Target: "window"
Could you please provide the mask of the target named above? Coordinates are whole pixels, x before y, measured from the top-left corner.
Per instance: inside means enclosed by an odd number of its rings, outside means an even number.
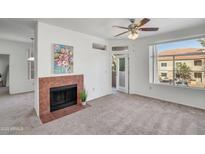
[[[114,46],[113,48],[112,46],[112,51],[128,51],[128,46]]]
[[[161,67],[167,67],[167,63],[161,63]]]
[[[93,43],[92,46],[93,49],[104,50],[105,51],[107,47],[105,47],[107,46],[103,44]]]
[[[202,66],[202,60],[194,60],[194,66]]]
[[[194,73],[194,78],[198,78],[201,79],[202,77],[202,73]]]
[[[30,80],[34,79],[34,56],[32,51],[30,49],[28,52],[28,79]]]
[[[198,88],[205,89],[205,38],[193,38],[195,39],[190,39],[174,41],[170,42],[154,44],[155,45],[150,46],[150,82],[153,83],[169,85],[184,87]],[[193,67],[195,66],[202,66],[200,67]]]
[[[123,72],[124,70],[125,72],[125,58],[119,58],[119,71]]]
[[[167,73],[161,73],[162,78],[163,77],[167,77]]]

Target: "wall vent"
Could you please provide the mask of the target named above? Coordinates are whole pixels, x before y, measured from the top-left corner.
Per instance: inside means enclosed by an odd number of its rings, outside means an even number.
[[[112,46],[112,51],[128,51],[128,46],[114,46],[113,48]]]
[[[106,45],[95,43],[93,43],[92,46],[93,49],[102,50],[104,50],[105,52],[106,48]]]

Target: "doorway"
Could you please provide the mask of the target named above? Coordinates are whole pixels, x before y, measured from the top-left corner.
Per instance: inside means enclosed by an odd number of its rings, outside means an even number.
[[[0,95],[6,94],[9,93],[9,55],[4,54],[0,54]]]
[[[117,91],[123,92],[125,93],[129,93],[129,59],[128,54],[113,54],[112,57],[112,85],[113,93]]]

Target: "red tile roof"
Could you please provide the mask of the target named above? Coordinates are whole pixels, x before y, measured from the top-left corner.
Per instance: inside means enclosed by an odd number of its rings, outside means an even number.
[[[188,60],[201,59],[205,59],[205,49],[201,48],[179,48],[177,49],[162,51],[158,54],[158,60],[162,61],[171,60],[172,60],[173,57],[171,56],[175,56],[175,59],[178,60]]]

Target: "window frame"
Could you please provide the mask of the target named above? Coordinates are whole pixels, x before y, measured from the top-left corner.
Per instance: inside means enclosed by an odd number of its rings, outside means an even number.
[[[34,61],[27,61],[28,75],[28,80],[34,80],[35,78],[35,66],[34,65],[35,65]],[[31,49],[29,49],[28,52],[28,57],[26,58],[31,58],[29,57],[33,56],[34,52],[33,54]],[[33,72],[33,79],[32,76],[32,70]],[[32,62],[33,63],[33,70],[32,67]]]
[[[188,40],[195,39],[205,38],[205,34],[201,34],[203,35],[198,35],[185,37],[174,39],[167,40],[161,41],[157,41],[148,45],[149,47],[149,84],[153,85],[168,86],[168,87],[181,88],[197,90],[203,90],[204,92],[205,88],[196,87],[192,87],[186,86],[188,87],[182,86],[178,86],[175,84],[164,84],[155,82],[156,78],[155,80],[155,63],[157,58],[153,58],[157,55],[155,55],[156,47],[157,44],[162,44],[175,42],[180,41],[184,41]],[[173,70],[175,73],[174,67],[176,67],[175,61],[174,63],[173,61],[174,66],[173,64]],[[204,73],[205,75],[205,70]],[[203,77],[203,72],[202,75]]]
[[[201,72],[194,72],[194,78],[197,78],[197,79],[202,79],[202,73]],[[199,75],[199,74],[201,74]],[[200,77],[199,76],[200,76]]]
[[[163,77],[167,77],[167,73],[162,72],[161,75]]]
[[[161,67],[167,67],[167,63],[165,62],[161,62]],[[164,64],[166,65],[163,65]]]
[[[202,60],[198,60],[194,60],[194,66],[202,66]],[[200,61],[200,65],[197,64],[197,62],[199,62]]]

